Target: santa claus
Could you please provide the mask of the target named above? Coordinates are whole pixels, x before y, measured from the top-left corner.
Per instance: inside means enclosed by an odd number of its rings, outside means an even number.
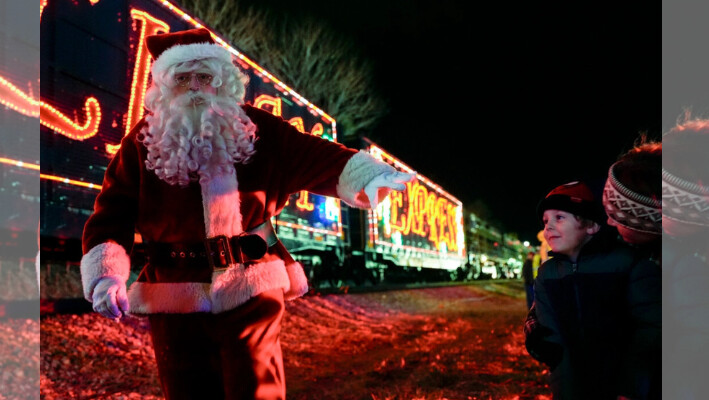
[[[121,142],[121,146],[106,170],[102,189],[84,229],[81,271],[85,297],[93,303],[94,310],[117,321],[124,313],[148,317],[162,389],[167,399],[284,399],[285,385],[279,335],[285,300],[296,299],[308,291],[308,283],[302,268],[277,238],[270,221],[284,207],[290,195],[303,190],[339,198],[351,206],[362,208],[374,207],[390,190],[402,190],[413,175],[402,173],[366,153],[302,133],[281,118],[243,103],[247,78],[236,67],[228,50],[215,43],[206,28],[149,36],[146,44],[154,60],[151,70],[152,82],[144,100],[148,113]],[[127,291],[131,251],[136,230],[142,236],[149,259],[136,280]]]

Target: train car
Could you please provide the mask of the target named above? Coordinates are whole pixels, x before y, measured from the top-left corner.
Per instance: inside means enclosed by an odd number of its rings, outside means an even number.
[[[351,235],[346,269],[356,284],[404,283],[434,282],[455,280],[466,262],[465,233],[463,227],[463,203],[431,180],[416,172],[403,162],[367,138],[362,138],[362,148],[376,158],[388,163],[400,171],[416,173],[416,180],[407,183],[405,191],[394,191],[373,210],[361,210],[348,208]]]
[[[32,93],[13,97],[34,105],[36,110],[23,117],[21,112],[11,111],[23,118],[39,118],[41,126],[40,147],[40,165],[18,159],[8,159],[9,170],[25,172],[40,169],[40,195],[23,194],[22,200],[36,204],[41,197],[40,230],[43,261],[77,264],[81,257],[81,236],[84,223],[92,211],[108,163],[120,145],[120,140],[143,115],[143,101],[149,78],[150,58],[143,41],[147,35],[199,27],[204,25],[168,0],[140,0],[84,2],[49,0],[40,5],[41,56],[39,97],[32,100]],[[314,287],[462,280],[485,276],[481,269],[492,263],[505,265],[503,252],[481,252],[466,236],[463,206],[460,201],[423,175],[419,174],[404,192],[394,192],[375,209],[368,211],[350,208],[335,199],[304,192],[293,195],[284,210],[273,220],[278,236],[305,269]],[[245,101],[284,118],[302,132],[337,141],[337,121],[212,31],[215,40],[233,53],[237,62],[250,79]],[[357,146],[402,171],[413,172],[406,164],[364,137]],[[133,256],[136,267],[142,263],[141,237],[137,235]],[[485,240],[506,244],[492,229]],[[475,272],[472,265],[480,265],[479,272]]]
[[[521,243],[516,234],[504,233],[499,229],[472,212],[467,212],[465,225],[468,262],[462,272],[463,280],[492,279],[517,279],[521,277],[521,269],[526,251],[528,247]]]
[[[41,3],[41,106],[39,112],[41,127],[41,232],[43,260],[78,262],[81,257],[80,239],[85,221],[91,213],[108,163],[120,145],[120,140],[144,114],[143,102],[148,83],[151,60],[143,39],[148,35],[199,27],[204,25],[169,1],[155,0],[94,1],[49,0]],[[333,256],[341,263],[345,246],[341,208],[339,200],[302,192],[293,196],[284,210],[274,221],[278,235],[295,256],[309,266]],[[331,141],[337,141],[336,121],[242,52],[212,31],[215,40],[233,53],[237,62],[250,79],[246,95],[246,102],[284,118],[305,134],[312,134]],[[141,257],[141,239],[137,235],[134,257]]]

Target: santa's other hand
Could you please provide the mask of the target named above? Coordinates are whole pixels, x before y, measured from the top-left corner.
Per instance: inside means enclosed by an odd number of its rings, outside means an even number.
[[[399,191],[407,189],[405,183],[414,179],[416,175],[412,173],[396,172],[386,172],[375,177],[365,186],[364,190],[369,200],[371,208],[375,208],[380,201],[392,190],[397,190]]]
[[[126,291],[126,284],[113,277],[102,277],[94,288],[92,297],[93,309],[100,314],[112,320],[118,321],[124,313],[128,310],[129,306]]]

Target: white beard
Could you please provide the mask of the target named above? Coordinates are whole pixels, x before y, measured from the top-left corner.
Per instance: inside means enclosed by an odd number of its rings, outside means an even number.
[[[146,118],[148,129],[144,129],[142,141],[148,151],[146,166],[149,170],[153,170],[158,177],[170,184],[188,185],[190,181],[198,180],[204,184],[214,176],[225,174],[233,175],[235,163],[246,163],[254,153],[255,126],[234,99],[209,94],[188,92],[182,95],[164,100]]]

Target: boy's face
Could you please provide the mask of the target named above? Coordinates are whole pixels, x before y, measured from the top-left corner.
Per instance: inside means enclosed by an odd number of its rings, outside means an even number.
[[[586,226],[571,213],[559,210],[550,209],[545,211],[543,215],[544,231],[544,237],[552,250],[557,253],[566,255],[575,260],[584,244],[600,229],[599,225],[594,223]]]

